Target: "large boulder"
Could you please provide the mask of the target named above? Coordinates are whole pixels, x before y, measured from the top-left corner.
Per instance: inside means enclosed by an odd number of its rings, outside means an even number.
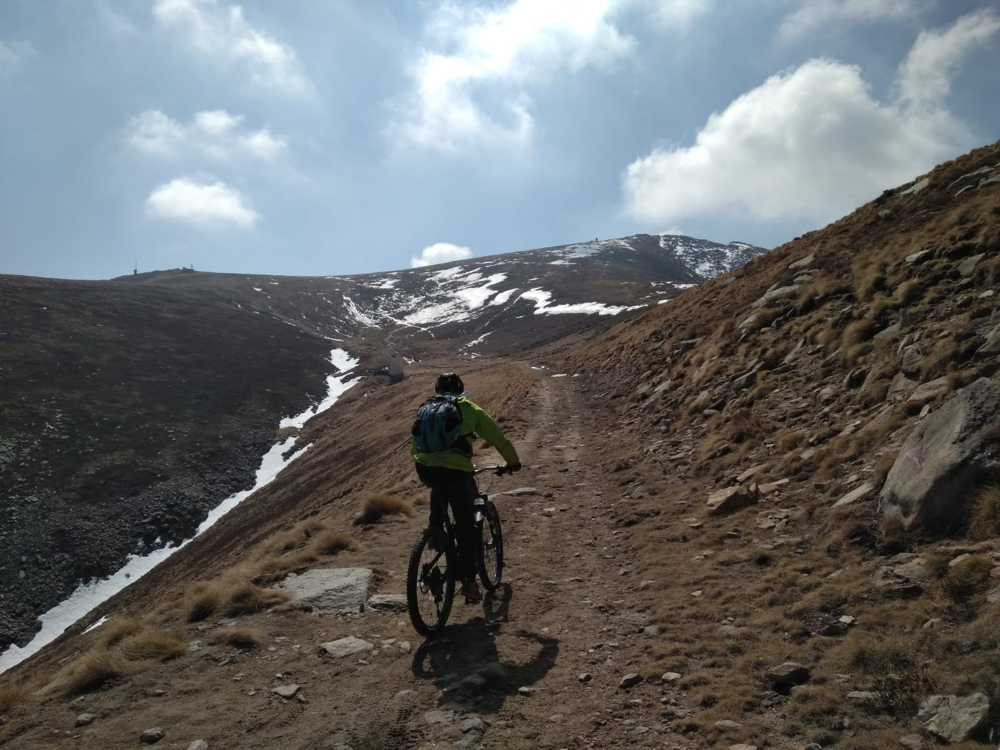
[[[960,390],[940,408],[925,419],[911,433],[889,473],[880,494],[879,509],[882,515],[899,517],[906,529],[917,523],[933,529],[946,530],[962,520],[967,498],[974,487],[1000,474],[1000,444],[992,433],[1000,420],[1000,383],[987,378],[982,378]]]
[[[978,692],[966,697],[960,697],[952,695],[939,695],[928,698],[920,707],[918,717],[927,733],[947,743],[955,743],[974,738],[979,734],[986,721],[989,711],[989,699],[984,693]]]
[[[360,568],[315,568],[298,575],[290,574],[279,587],[291,595],[293,602],[317,614],[336,614],[357,613],[363,610],[373,578],[373,573],[370,569]]]

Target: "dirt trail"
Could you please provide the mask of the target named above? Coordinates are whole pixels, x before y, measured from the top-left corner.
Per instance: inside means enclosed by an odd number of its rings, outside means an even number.
[[[619,495],[592,464],[601,447],[593,442],[599,434],[576,402],[572,378],[542,375],[537,380],[530,426],[518,447],[527,471],[493,488],[504,525],[506,556],[505,585],[497,597],[488,598],[481,612],[458,605],[446,635],[417,649],[409,687],[418,691],[419,699],[407,718],[406,735],[416,748],[423,742],[461,742],[461,719],[479,716],[489,723],[480,741],[469,738],[467,747],[539,748],[630,747],[639,744],[660,745],[661,687],[646,683],[627,691],[618,688],[624,674],[642,671],[642,630],[647,621],[636,596],[641,581],[630,579],[630,556],[621,530],[614,529],[611,510]],[[428,726],[427,710],[456,711],[455,722]],[[505,496],[496,493],[530,485],[538,494]],[[479,686],[476,674],[486,677],[486,686]]]
[[[626,533],[614,523],[620,491],[593,463],[604,447],[571,377],[553,377],[539,372],[523,416],[528,420],[525,438],[517,442],[526,470],[491,487],[503,520],[506,552],[505,586],[479,608],[457,603],[446,633],[423,644],[402,612],[336,618],[286,611],[241,618],[237,624],[257,627],[265,633],[265,645],[246,654],[211,642],[211,633],[220,623],[188,627],[193,649],[185,656],[73,701],[50,704],[0,731],[11,747],[134,748],[140,731],[163,726],[168,736],[156,746],[184,748],[195,739],[206,739],[213,748],[393,748],[613,748],[639,745],[689,747],[661,723],[662,703],[682,700],[680,692],[652,681],[643,655],[646,593],[632,566]],[[426,521],[422,508],[415,518],[380,525],[363,544],[385,562],[378,574],[380,594],[403,592],[407,551]],[[374,644],[375,651],[336,661],[319,654],[318,644],[352,634]],[[301,686],[301,699],[285,700],[270,691],[290,682]],[[623,675],[641,672],[648,680],[628,690],[618,688]],[[98,717],[91,726],[75,729],[74,718],[85,711]],[[508,497],[501,492],[531,486],[537,493]]]

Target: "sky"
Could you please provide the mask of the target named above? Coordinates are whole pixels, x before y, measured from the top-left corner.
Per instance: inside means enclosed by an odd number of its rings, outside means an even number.
[[[311,275],[375,272],[636,233],[677,233],[723,242],[738,240],[771,247],[826,224],[935,165],[1000,137],[1000,6],[993,0],[469,0],[246,0],[0,0],[0,273],[90,279],[191,265],[202,271]]]

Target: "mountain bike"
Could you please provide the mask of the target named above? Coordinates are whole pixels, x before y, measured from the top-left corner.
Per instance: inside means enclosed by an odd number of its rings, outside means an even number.
[[[444,520],[443,527],[432,526],[425,529],[411,551],[408,567],[406,592],[409,615],[415,630],[424,637],[431,637],[443,631],[451,611],[460,564],[455,524],[451,518],[450,509],[445,502],[442,512]],[[474,501],[474,521],[482,542],[477,548],[477,565],[479,578],[487,592],[495,591],[501,582],[504,561],[501,523],[496,507],[485,492],[479,491],[477,481],[477,495]],[[476,469],[475,474],[489,472],[498,477],[507,473],[502,465]]]

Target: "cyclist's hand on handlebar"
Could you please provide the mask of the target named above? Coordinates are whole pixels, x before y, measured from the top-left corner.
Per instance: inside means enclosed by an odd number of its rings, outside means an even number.
[[[508,464],[502,468],[504,473],[513,473],[518,471],[522,468],[520,463],[516,463],[512,464]]]

